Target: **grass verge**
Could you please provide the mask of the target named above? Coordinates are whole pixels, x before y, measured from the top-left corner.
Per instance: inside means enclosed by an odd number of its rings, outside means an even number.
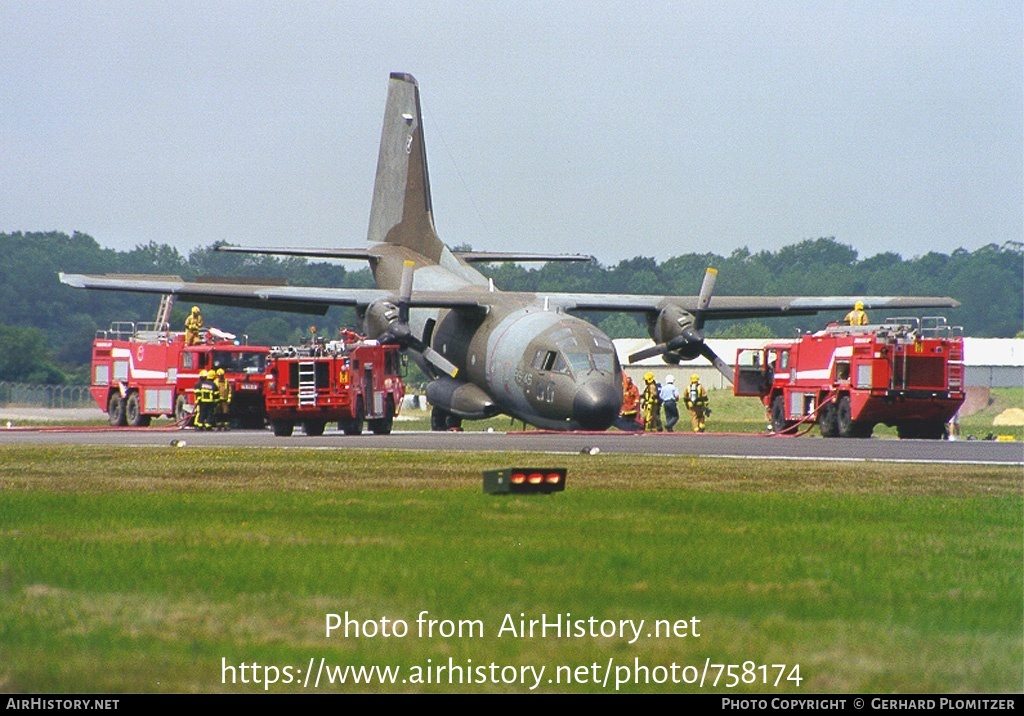
[[[311,659],[339,667],[400,667],[395,683],[321,683],[319,691],[528,691],[531,680],[504,683],[505,671],[474,673],[469,667],[547,667],[538,691],[611,691],[621,675],[620,691],[701,691],[697,684],[671,683],[671,664],[682,682],[705,664],[737,664],[738,684],[726,689],[727,673],[710,690],[726,693],[916,692],[1019,691],[1023,681],[1024,533],[1020,470],[987,466],[791,463],[611,455],[588,456],[488,455],[288,449],[130,449],[64,446],[0,449],[0,689],[6,692],[203,692],[264,690],[264,683],[240,684],[240,663],[278,667],[273,692],[298,691]],[[528,462],[569,467],[569,489],[555,496],[498,498],[482,494],[480,470]],[[608,623],[645,620],[641,637],[516,635],[500,627],[543,616]],[[347,614],[360,623],[402,620],[410,627],[406,637],[324,636],[327,614]],[[414,682],[416,669],[451,665],[491,680],[465,684]],[[647,636],[657,620],[688,623],[686,636]],[[416,618],[422,611],[438,621],[434,635],[418,634]],[[776,663],[787,665],[778,686],[773,683]],[[464,633],[442,634],[444,620]],[[614,669],[607,685],[599,678],[610,663]],[[797,664],[801,681],[786,680]]]

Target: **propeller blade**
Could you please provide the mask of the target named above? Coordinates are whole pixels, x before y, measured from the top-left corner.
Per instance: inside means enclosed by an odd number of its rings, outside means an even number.
[[[669,350],[667,344],[661,343],[629,355],[628,359],[631,364],[642,360],[664,354]]]
[[[688,347],[692,347],[683,353],[686,360],[693,358],[693,347],[698,346],[700,354],[704,356],[732,383],[732,374],[727,364],[707,347],[702,329],[705,321],[704,313],[710,304],[718,271],[711,267],[707,267],[698,298],[697,307],[693,314],[693,325],[684,325],[679,334],[670,340],[655,345],[632,354],[628,357],[630,363],[669,353],[674,353]],[[680,324],[684,321],[680,318]]]
[[[442,372],[454,378],[458,375],[458,369],[454,364],[449,361],[442,355],[431,347],[427,346],[424,350],[420,351],[425,359]]]
[[[408,333],[405,339],[404,346],[420,354],[430,363],[439,370],[453,378],[458,374],[458,368],[441,354],[422,340],[409,333]]]
[[[704,310],[708,308],[711,300],[718,270],[708,266],[704,277],[698,298],[697,309],[694,314],[694,328],[699,331],[703,328],[705,319],[704,314]]]
[[[717,370],[731,383],[733,382],[733,373],[728,364],[717,355],[707,344],[703,344],[701,348],[701,355],[708,359]]]

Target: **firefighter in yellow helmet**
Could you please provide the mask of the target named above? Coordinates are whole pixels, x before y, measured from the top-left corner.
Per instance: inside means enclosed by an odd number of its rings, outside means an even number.
[[[705,432],[706,419],[710,412],[708,395],[705,389],[700,383],[698,374],[694,373],[690,377],[690,382],[683,395],[684,403],[691,416],[691,424],[694,432]]]
[[[190,315],[185,318],[185,345],[193,345],[199,343],[200,331],[203,326],[203,319],[200,310],[198,306],[193,306]]]
[[[230,413],[231,387],[223,368],[216,369],[214,380],[216,391],[216,402],[215,421],[217,429],[228,429],[230,422]]]
[[[862,301],[857,301],[855,304],[854,309],[844,316],[844,321],[847,325],[856,326],[867,325],[869,322],[868,317],[864,310],[864,305]]]
[[[641,409],[644,422],[644,430],[648,432],[663,432],[661,417],[661,402],[658,385],[652,372],[647,372],[644,376],[645,387],[641,397]]]
[[[212,369],[208,371],[200,370],[199,379],[195,387],[195,427],[201,430],[208,430],[214,428],[214,411],[217,399],[216,395],[217,390],[213,377],[215,373]]]

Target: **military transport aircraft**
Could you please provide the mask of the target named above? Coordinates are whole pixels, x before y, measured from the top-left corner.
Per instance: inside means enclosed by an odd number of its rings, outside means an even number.
[[[411,74],[393,73],[390,78],[366,248],[335,249],[220,247],[227,251],[368,260],[378,289],[317,288],[225,283],[186,282],[178,277],[61,274],[61,281],[73,287],[176,295],[187,301],[323,314],[332,305],[354,306],[363,320],[366,335],[401,345],[432,378],[426,390],[435,430],[458,426],[462,419],[478,419],[504,413],[540,428],[605,430],[619,414],[622,397],[622,374],[611,339],[594,326],[571,313],[578,311],[643,313],[655,345],[630,357],[632,361],[659,354],[670,364],[705,356],[731,381],[729,368],[704,342],[703,329],[706,321],[848,310],[859,299],[867,309],[957,306],[951,298],[846,296],[836,297],[712,297],[716,271],[708,269],[698,296],[503,292],[469,264],[478,261],[576,260],[590,257],[542,254],[453,252],[437,236],[434,225],[418,86]]]

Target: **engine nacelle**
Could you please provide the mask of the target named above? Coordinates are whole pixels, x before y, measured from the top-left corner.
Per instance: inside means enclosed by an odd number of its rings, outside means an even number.
[[[498,413],[498,408],[492,398],[476,385],[443,376],[429,383],[426,390],[426,396],[429,403],[446,411],[467,419],[480,419],[490,417]]]
[[[671,350],[663,355],[666,363],[677,363],[681,360],[691,360],[700,355],[703,336],[694,326],[694,315],[676,306],[666,306],[656,316],[648,317],[648,329],[649,333],[656,344],[671,344]]]
[[[393,303],[386,301],[377,301],[369,305],[363,318],[363,334],[375,339],[389,330],[394,322],[398,321],[400,314],[399,308]]]

